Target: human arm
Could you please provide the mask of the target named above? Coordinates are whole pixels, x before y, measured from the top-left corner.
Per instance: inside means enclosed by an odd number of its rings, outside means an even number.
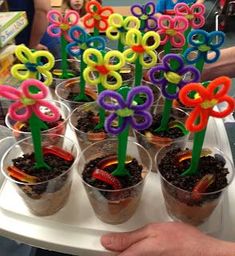
[[[209,256],[235,256],[235,243],[222,241],[206,235],[193,226],[178,222],[166,222],[164,223],[155,223],[149,224],[144,227],[131,232],[116,233],[112,233],[102,236],[101,241],[102,244],[106,249],[120,253],[119,256],[133,256],[131,255],[140,256],[200,256],[204,255]]]
[[[38,49],[36,50],[43,49],[47,49],[47,47],[41,44],[40,43],[41,39],[46,31],[48,26],[47,15],[48,11],[51,9],[50,2],[51,1],[45,0],[34,0],[34,6],[35,10],[34,17],[32,22],[32,26],[29,43],[29,48]]]
[[[204,0],[197,0],[196,3],[199,3],[204,4]]]
[[[221,50],[221,54],[219,60],[211,64],[205,64],[202,74],[202,81],[208,81],[223,75],[227,76],[231,78],[235,78],[235,47],[228,47],[230,48],[225,48]],[[209,56],[210,59],[210,55],[213,57],[213,53],[211,53]]]

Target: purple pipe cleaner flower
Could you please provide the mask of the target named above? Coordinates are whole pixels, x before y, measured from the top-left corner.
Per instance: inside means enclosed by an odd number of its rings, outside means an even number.
[[[152,68],[149,72],[149,76],[152,83],[161,87],[162,93],[167,99],[172,100],[178,98],[178,94],[180,89],[185,85],[189,83],[196,82],[200,81],[200,73],[195,67],[187,65],[184,64],[184,61],[182,57],[176,54],[168,54],[162,59],[162,64]],[[177,86],[178,87],[178,91],[177,92],[172,94],[168,92],[168,86],[169,84],[173,84]]]
[[[152,2],[148,2],[144,5],[138,4],[138,3],[131,6],[131,11],[132,15],[136,17],[141,20],[141,24],[143,21],[144,25],[139,29],[144,30],[146,29],[151,30],[156,30],[158,27],[158,22],[156,17],[154,17],[155,13],[155,4]]]
[[[105,109],[112,112],[106,119],[105,124],[105,129],[108,133],[116,135],[120,133],[130,124],[134,129],[139,130],[143,130],[147,128],[151,125],[152,121],[152,117],[148,110],[153,103],[153,95],[152,91],[149,87],[145,86],[139,86],[132,88],[128,93],[127,98],[128,99],[124,100],[122,95],[115,91],[108,90],[104,91],[99,95],[98,100],[98,104]],[[147,96],[144,103],[140,104],[135,100],[139,95],[139,94]],[[118,126],[113,126],[112,124],[116,118],[118,121]],[[121,116],[122,121],[118,120]],[[106,100],[110,100],[107,102]]]

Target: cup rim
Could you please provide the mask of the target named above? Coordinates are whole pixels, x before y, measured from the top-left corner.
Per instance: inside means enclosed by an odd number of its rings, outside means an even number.
[[[173,139],[173,142],[169,143],[171,144],[175,142],[182,141],[180,140],[185,140],[185,138],[186,138],[190,135],[190,131],[188,131],[188,133],[183,136]],[[184,113],[187,118],[190,115],[187,112],[182,109],[178,107],[173,107],[171,108],[181,112],[182,113]],[[163,108],[164,106],[164,104],[161,104],[157,103],[155,104],[151,107],[155,110],[153,110],[155,113],[156,109],[158,109],[159,107],[159,106]],[[135,130],[136,133],[139,134],[145,138],[146,137],[142,132],[142,131]],[[149,129],[144,129],[146,130],[142,130],[145,131]],[[153,116],[156,114],[152,114]],[[162,138],[164,138],[163,136]]]
[[[4,169],[3,162],[7,154],[16,146],[22,142],[23,142],[30,139],[32,140],[32,136],[29,136],[21,140],[17,141],[11,146],[7,149],[7,150],[3,155],[1,161],[0,159],[0,164],[1,172],[7,180],[8,180],[14,183],[14,184],[31,186],[36,185],[44,184],[45,183],[50,182],[66,174],[73,169],[78,160],[79,150],[78,145],[71,139],[63,135],[53,134],[49,134],[59,137],[64,138],[70,142],[76,149],[76,153],[74,157],[74,161],[70,168],[59,175],[51,179],[45,181],[37,182],[33,183],[29,182],[28,183],[14,180],[14,179],[7,175]],[[42,135],[42,137],[47,136],[49,136],[46,134]]]
[[[79,102],[71,100],[69,100],[61,96],[58,92],[58,90],[62,88],[63,90],[64,86],[64,83],[70,81],[72,83],[76,82],[78,83],[81,81],[77,78],[81,77],[79,75],[78,77],[70,78],[62,80],[61,78],[61,82],[58,83],[55,88],[55,93],[58,98],[62,101],[67,102],[65,103],[70,104],[74,103],[76,104],[83,103],[81,104],[87,103],[91,103],[89,102]],[[123,85],[125,83],[130,84],[128,83],[133,82],[134,78],[134,76],[126,80],[124,80],[122,81]],[[134,66],[130,63],[126,63],[125,65],[129,66],[134,72]],[[94,85],[93,87],[95,88]],[[92,100],[91,102],[93,102]],[[91,85],[90,86],[91,88]]]
[[[53,81],[58,81],[58,82],[67,80],[71,79],[75,79],[76,77],[76,79],[80,78],[80,75],[75,76],[70,78],[65,78],[65,79],[57,77],[54,77],[52,73],[53,79]],[[74,58],[70,58],[66,60],[70,61],[75,62],[81,63],[79,62],[81,61]],[[55,63],[57,62],[61,62],[62,60],[62,58],[58,58],[60,59],[55,59]],[[52,72],[53,70],[55,68],[52,68]]]
[[[231,171],[229,172],[231,175],[230,179],[228,182],[227,186],[218,190],[212,192],[208,192],[200,193],[200,195],[205,196],[212,195],[226,190],[232,182],[234,178],[235,174],[234,165],[231,159],[222,151],[218,148],[214,146],[208,146],[208,148],[212,148],[216,150],[216,152],[223,156],[228,164],[229,165],[231,166]],[[157,161],[158,156],[160,155],[161,151],[168,147],[169,147],[169,144],[168,146],[163,146],[155,155],[154,159],[154,163],[156,166],[161,179],[163,179],[167,184],[181,192],[189,194],[193,193],[191,192],[193,191],[188,191],[184,189],[182,189],[174,185],[167,180],[161,173],[158,168]],[[172,145],[177,143],[172,143],[170,146]],[[191,142],[193,141],[188,141]]]
[[[62,123],[57,126],[51,128],[43,131],[41,131],[42,135],[49,132],[53,130],[59,126],[63,125],[69,120],[71,113],[71,111],[67,104],[64,103],[64,102],[57,100],[51,99],[47,101],[51,102],[49,101],[57,103],[64,105],[62,106],[65,107],[68,113],[68,114]],[[11,131],[21,134],[28,135],[30,136],[31,132],[27,132],[14,129],[13,126],[12,127],[9,121],[9,117],[11,119],[9,115],[9,113],[7,113],[5,118],[5,122],[7,126]],[[60,111],[60,114],[65,114],[64,111]]]
[[[64,97],[61,96],[58,92],[59,89],[64,90],[65,86],[64,88],[64,83],[69,83],[67,82],[76,83],[80,83],[80,79],[77,79],[81,76],[78,77],[70,78],[62,80],[55,86],[55,94],[57,98],[58,98],[60,102],[64,102],[64,104],[66,104],[68,106],[72,104],[81,105],[87,103],[93,102],[96,100],[94,99],[93,101],[87,102],[80,102],[72,100],[69,100]],[[92,89],[91,90],[92,87],[90,86],[91,91]]]
[[[152,86],[157,90],[158,90],[158,91],[160,95],[161,98],[161,91],[159,87],[157,85],[150,81],[146,80],[143,78],[142,77],[141,83],[143,83],[147,84],[147,86],[151,85]],[[146,85],[140,84],[144,86]],[[157,104],[156,102],[155,104]]]
[[[152,160],[150,155],[148,151],[141,145],[135,141],[134,141],[129,138],[128,139],[128,143],[130,142],[134,144],[144,150],[149,159],[148,161],[149,161],[150,166],[148,171],[142,180],[140,181],[136,184],[126,188],[116,189],[104,189],[98,188],[94,186],[90,185],[90,184],[83,180],[81,173],[78,172],[78,175],[82,182],[82,183],[91,188],[96,189],[100,191],[107,192],[122,192],[136,187],[145,182],[148,177],[149,177],[152,167]],[[79,162],[85,151],[98,144],[105,141],[117,141],[117,139],[115,138],[109,138],[107,139],[93,143],[81,151],[78,157],[77,161],[79,164]]]
[[[71,113],[69,119],[69,124],[71,128],[75,131],[80,132],[78,133],[86,135],[88,133],[83,131],[82,131],[76,128],[73,124],[71,120],[72,117],[75,112],[80,111],[78,112],[82,111],[82,108],[84,108],[89,105],[93,105],[99,107],[98,103],[95,101],[91,102],[87,102],[75,108]],[[108,135],[108,134],[105,130],[105,128],[103,132]]]

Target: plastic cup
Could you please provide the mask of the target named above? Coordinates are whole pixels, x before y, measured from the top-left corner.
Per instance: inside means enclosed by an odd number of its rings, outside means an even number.
[[[67,72],[71,74],[71,77],[66,79],[60,78],[62,70],[62,61],[61,59],[57,59],[56,61],[55,59],[55,64],[53,69],[52,72],[53,77],[53,81],[49,88],[53,89],[53,90],[55,89],[57,85],[66,80],[71,80],[69,79],[75,78],[80,79],[80,61],[79,61],[75,59],[69,59],[67,60],[68,66]]]
[[[7,167],[13,165],[12,160],[22,156],[25,154],[31,154],[33,151],[32,137],[29,137],[17,142],[12,146],[7,151],[2,158],[1,163],[1,170],[8,182],[12,183],[18,193],[24,201],[31,213],[38,216],[46,216],[51,215],[63,208],[67,201],[69,196],[72,183],[72,171],[76,164],[78,152],[78,148],[76,144],[71,140],[61,135],[56,135],[55,134],[56,138],[53,143],[48,143],[48,135],[42,135],[42,146],[57,146],[73,155],[74,161],[70,168],[65,170],[57,176],[41,182],[25,182],[16,180],[8,175]]]
[[[76,101],[73,99],[71,99],[69,98],[70,94],[79,95],[80,89],[80,79],[75,78],[73,79],[66,80],[57,85],[55,89],[55,94],[57,98],[57,99],[64,103],[72,110],[81,105],[88,102],[82,101]],[[85,91],[86,96],[89,97],[91,102],[95,101],[97,97],[96,88],[92,86],[86,86]]]
[[[129,140],[127,150],[127,155],[137,160],[139,164],[143,166],[142,175],[143,178],[140,182],[133,186],[117,190],[100,189],[91,185],[84,181],[83,176],[83,172],[86,164],[93,160],[98,158],[117,154],[118,141],[115,139],[105,139],[107,140],[100,141],[93,144],[84,149],[79,156],[78,163],[78,172],[80,176],[87,194],[89,200],[96,216],[102,221],[106,223],[113,224],[119,224],[124,222],[131,218],[135,212],[139,204],[143,190],[144,185],[147,177],[151,170],[152,162],[150,157],[146,149],[145,149],[139,144],[133,141]]]
[[[170,151],[180,147],[176,144],[172,144],[172,145],[164,147],[156,154],[155,163],[160,175],[162,193],[165,201],[165,205],[168,213],[170,217],[174,220],[184,222],[197,226],[206,222],[211,215],[214,211],[221,203],[223,199],[225,192],[231,183],[234,176],[234,167],[230,159],[221,151],[215,147],[208,147],[212,152],[211,156],[216,154],[221,155],[225,159],[226,163],[225,167],[228,168],[229,173],[227,176],[227,186],[219,190],[205,193],[197,192],[197,196],[195,200],[195,193],[188,191],[182,189],[174,185],[168,181],[164,176],[163,171],[159,167],[162,160]],[[187,148],[192,149],[192,143],[187,143]]]
[[[79,120],[81,118],[88,115],[88,113],[92,113],[96,117],[98,117],[99,113],[99,107],[97,103],[95,102],[91,102],[82,105],[72,111],[72,112],[69,119],[70,126],[74,131],[76,135],[81,151],[87,147],[88,146],[95,142],[106,139],[111,136],[104,131],[98,131],[96,132],[92,130],[88,131],[83,131],[79,129],[76,127]],[[92,120],[87,120],[87,125],[86,129],[89,129]]]
[[[176,138],[172,138],[157,136],[153,135],[149,136],[149,132],[148,134],[147,131],[136,131],[135,129],[135,133],[138,143],[139,143],[148,150],[148,151],[151,156],[153,162],[155,157],[155,156],[158,151],[163,147],[169,145],[173,143],[177,143],[180,147],[185,145],[187,140],[188,140],[189,134],[184,134],[186,135]],[[185,122],[188,116],[188,114],[182,110],[178,108],[172,108],[170,118],[174,118],[172,119],[179,121],[183,124],[185,124]],[[163,106],[155,105],[155,108],[152,109],[153,115],[154,116],[163,111]],[[155,165],[153,165],[153,167],[152,171],[155,172],[157,171]]]
[[[132,64],[126,63],[125,66],[120,69],[120,71],[118,71],[122,78],[122,85],[125,86],[131,86],[133,85],[134,77],[134,66]]]
[[[0,125],[0,158],[1,160],[3,156],[7,150],[8,149],[16,142],[14,137],[12,137],[12,133],[11,130],[4,126]],[[4,179],[4,177],[0,172],[0,185],[1,185]]]
[[[54,137],[55,134],[60,135],[64,135],[66,130],[66,128],[70,114],[70,110],[67,105],[62,102],[53,100],[51,100],[50,103],[51,103],[58,107],[61,116],[63,120],[61,121],[57,121],[57,123],[54,127],[47,130],[42,131],[42,134],[47,134],[51,135],[49,137],[50,141],[53,141]],[[18,124],[20,124],[20,122],[18,122],[10,118],[9,114],[7,114],[5,120],[5,122],[7,126],[13,133],[13,135],[16,139],[18,141],[31,135],[31,132],[25,132],[18,129]]]
[[[146,86],[147,86],[152,90],[154,98],[154,101],[153,106],[157,105],[159,104],[159,100],[162,98],[161,93],[161,92],[158,86],[153,84],[150,82],[146,80],[142,80],[142,81],[141,85]]]
[[[170,51],[170,53],[175,54],[182,55],[182,49],[180,48],[172,48]],[[162,60],[165,55],[166,55],[164,50],[163,50],[159,52],[158,55],[158,62],[161,63],[162,63]],[[190,53],[191,58],[195,58],[196,54],[196,52],[191,52],[193,53]]]

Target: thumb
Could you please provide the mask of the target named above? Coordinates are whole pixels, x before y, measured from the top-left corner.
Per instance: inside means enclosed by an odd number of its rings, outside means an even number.
[[[148,231],[146,227],[144,227],[130,232],[114,233],[110,233],[106,234],[101,237],[101,244],[107,249],[113,251],[122,251],[126,249],[132,245],[133,244],[141,240],[146,238],[148,235]]]

